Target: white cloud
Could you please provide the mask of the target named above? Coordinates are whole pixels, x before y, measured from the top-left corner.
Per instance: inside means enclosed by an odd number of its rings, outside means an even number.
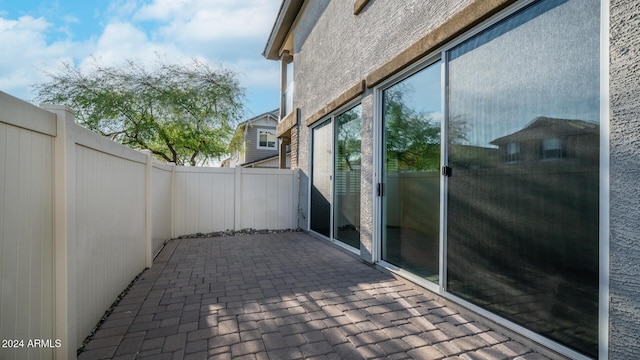
[[[29,100],[33,97],[30,93],[29,86],[43,80],[44,75],[39,69],[48,69],[53,68],[63,59],[69,59],[75,52],[71,43],[66,41],[61,41],[48,44],[46,38],[46,32],[54,26],[43,18],[34,18],[30,16],[23,16],[15,20],[0,18],[0,49],[10,49],[10,51],[0,51],[0,89],[4,91]]]
[[[268,88],[272,88],[275,86],[278,90],[280,76],[279,69],[280,69],[279,64],[275,62],[257,59],[258,60],[242,60],[228,65],[228,67],[237,72],[240,78],[244,84],[250,84],[251,87]]]
[[[183,17],[188,14],[192,14],[193,12],[191,5],[192,0],[157,0],[149,4],[145,5],[141,7],[134,17],[138,20],[164,21],[169,20],[179,14]]]
[[[237,72],[242,85],[251,93],[278,91],[279,76],[277,63],[263,59],[261,53],[278,10],[281,0],[154,0],[144,6],[133,0],[112,0],[105,10],[95,10],[101,15],[96,19],[80,19],[70,16],[52,18],[23,16],[17,19],[10,19],[0,16],[0,48],[13,50],[0,52],[0,90],[28,100],[33,98],[28,86],[46,80],[43,71],[53,72],[61,61],[72,62],[82,67],[88,66],[97,59],[101,65],[120,65],[127,59],[134,59],[150,64],[155,63],[159,56],[169,62],[185,62],[192,58],[202,58],[214,66],[221,64]],[[73,35],[71,24],[97,20],[102,28],[97,34],[89,38],[81,38],[82,34],[77,31]],[[257,114],[264,109],[256,109]]]
[[[52,24],[48,23],[44,18],[34,18],[30,16],[23,16],[15,20],[11,20],[0,18],[0,48],[9,50],[11,51],[3,51],[0,59],[0,63],[13,59],[18,54],[22,55],[26,51],[30,51],[34,48],[46,47],[46,40],[43,34]]]
[[[134,59],[142,61],[144,63],[151,63],[157,59],[157,54],[180,54],[179,50],[173,45],[168,43],[155,43],[149,40],[145,32],[129,23],[115,22],[107,25],[99,38],[92,45],[91,56],[84,59],[80,62],[82,67],[87,64],[93,62],[94,58],[99,60],[100,64],[110,66],[116,66],[121,64],[128,59]]]
[[[135,15],[135,19],[145,21],[157,21],[163,23],[158,31],[158,35],[164,38],[190,42],[212,41],[218,39],[233,39],[264,38],[265,42],[277,13],[279,1],[275,0],[248,0],[244,1],[228,0],[209,1],[205,0],[155,0],[154,2],[141,8]]]
[[[110,0],[106,10],[104,16],[111,19],[116,19],[129,18],[137,11],[138,7],[136,0]]]

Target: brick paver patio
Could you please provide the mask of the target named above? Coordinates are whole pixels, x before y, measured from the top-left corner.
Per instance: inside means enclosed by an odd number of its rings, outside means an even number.
[[[383,273],[323,241],[299,232],[240,236],[176,240],[170,241],[155,260],[153,267],[145,272],[102,325],[80,355],[79,359],[344,359],[503,359],[538,360],[545,357],[439,303],[434,295]]]

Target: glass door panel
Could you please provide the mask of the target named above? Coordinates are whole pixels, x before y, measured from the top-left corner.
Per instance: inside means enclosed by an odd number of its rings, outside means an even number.
[[[332,172],[333,166],[331,121],[328,120],[312,129],[311,194],[310,221],[310,229],[327,237],[331,237],[331,208]]]
[[[447,291],[476,304],[534,331],[590,356],[598,356],[598,302],[599,102],[599,0],[548,0],[537,2],[452,49],[448,54],[449,150],[448,164],[453,170],[448,182],[447,207]]]
[[[359,105],[335,117],[336,137],[336,149],[334,191],[334,238],[357,249],[360,249],[360,190],[361,168],[361,106]]]
[[[440,208],[440,153],[442,115],[441,104],[441,63],[437,62],[389,88],[383,91],[383,119],[384,135],[382,177],[383,198],[382,203],[382,260],[437,283],[439,278]]]

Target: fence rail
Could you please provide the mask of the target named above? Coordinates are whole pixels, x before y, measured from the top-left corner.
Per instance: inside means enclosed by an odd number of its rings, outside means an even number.
[[[192,168],[154,162],[149,153],[135,151],[110,141],[75,124],[72,113],[66,107],[45,105],[39,108],[0,92],[0,339],[40,339],[61,340],[58,348],[0,349],[1,359],[42,358],[75,359],[76,349],[115,298],[138,273],[152,264],[152,258],[170,238],[185,234],[247,228],[264,229],[286,229],[298,227],[295,212],[298,172],[290,170]]]

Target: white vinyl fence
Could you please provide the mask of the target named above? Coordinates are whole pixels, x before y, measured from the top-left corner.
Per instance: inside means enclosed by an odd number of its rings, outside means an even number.
[[[0,340],[23,341],[25,346],[16,348],[0,347],[0,359],[74,359],[78,347],[117,296],[136,275],[152,264],[152,258],[170,238],[192,233],[205,233],[234,229],[290,229],[298,227],[294,209],[297,198],[297,171],[287,170],[190,168],[158,163],[152,160],[149,153],[135,151],[110,141],[75,124],[72,113],[65,107],[47,106],[39,108],[0,92]],[[28,347],[28,342],[38,339],[50,347]]]
[[[166,164],[161,164],[153,162],[151,170],[151,207],[153,210],[151,216],[152,251],[154,255],[159,252],[167,239],[175,237],[172,233],[173,195],[173,182],[174,166]]]
[[[5,341],[54,338],[54,257],[52,253],[54,249],[54,160],[53,156],[56,131],[56,118],[54,114],[34,107],[0,93],[0,340]],[[0,347],[0,359],[36,358],[42,353],[44,358],[52,358],[54,350],[46,349],[25,348],[21,350]],[[3,345],[20,346],[16,343]]]
[[[248,228],[257,229],[286,229],[295,228],[297,222],[294,203],[297,199],[295,172],[287,170],[248,168],[200,168],[178,167],[175,176],[175,198],[174,235],[201,233],[231,229],[239,230]]]

